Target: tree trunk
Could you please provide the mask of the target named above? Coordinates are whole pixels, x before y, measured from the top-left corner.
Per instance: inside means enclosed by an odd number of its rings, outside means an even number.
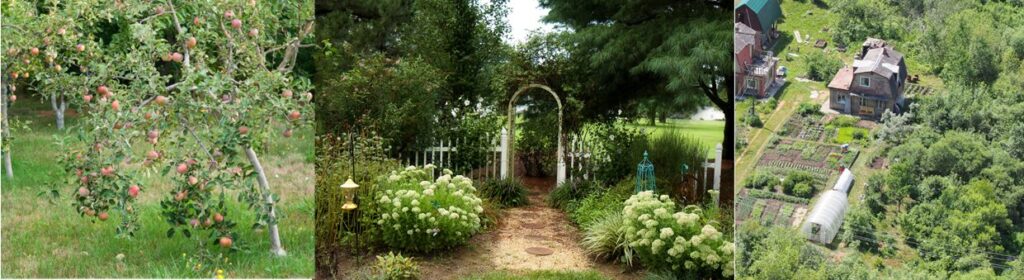
[[[9,141],[10,137],[8,114],[9,106],[7,94],[8,92],[8,81],[6,75],[2,75],[2,80],[0,80],[0,118],[2,118],[0,125],[2,128],[0,137],[5,141]],[[3,151],[0,147],[0,153],[3,153],[4,166],[4,170],[7,178],[13,179],[13,170],[10,149]],[[7,143],[8,146],[11,146],[11,143]]]
[[[51,106],[55,113],[56,122],[56,126],[58,130],[63,130],[65,126],[64,124],[65,116],[65,112],[67,107],[67,103],[63,95],[57,95],[56,93],[51,95]]]
[[[667,112],[663,112],[665,111],[661,112],[660,113],[658,118],[659,120],[659,122],[664,123],[662,124],[667,123],[667,119],[668,115]]]
[[[657,111],[653,108],[650,108],[647,112],[647,116],[650,121],[650,125],[652,126],[656,126]]]
[[[250,162],[253,166],[258,176],[258,182],[264,194],[265,202],[270,205],[269,218],[272,222],[268,225],[271,244],[271,252],[276,256],[286,256],[287,254],[281,244],[276,217],[274,203],[273,199],[271,195],[270,188],[263,168],[254,150],[250,147],[246,147],[245,152]]]

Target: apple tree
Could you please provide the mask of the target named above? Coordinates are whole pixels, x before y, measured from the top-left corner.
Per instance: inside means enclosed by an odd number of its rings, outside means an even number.
[[[81,22],[69,22],[81,35],[62,41],[74,50],[61,60],[67,69],[53,72],[46,90],[63,92],[80,112],[80,119],[58,143],[67,151],[61,161],[70,175],[68,182],[74,186],[74,206],[82,216],[103,222],[117,214],[120,218],[116,233],[129,238],[138,228],[138,214],[134,208],[137,196],[148,189],[140,178],[156,175],[170,186],[160,205],[163,217],[172,226],[167,232],[168,237],[179,235],[194,239],[204,253],[212,243],[231,250],[239,249],[235,226],[226,203],[232,196],[256,213],[257,220],[252,228],[268,228],[272,254],[286,255],[279,236],[274,204],[278,201],[271,189],[258,156],[270,137],[291,137],[293,129],[307,124],[312,118],[312,87],[308,79],[293,72],[299,52],[311,42],[313,1],[216,1],[80,0],[60,1],[50,0],[55,10]]]

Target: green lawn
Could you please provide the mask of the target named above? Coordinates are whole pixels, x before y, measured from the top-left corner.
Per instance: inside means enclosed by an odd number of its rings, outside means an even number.
[[[96,222],[80,217],[71,206],[70,196],[74,187],[62,185],[63,172],[55,160],[61,152],[53,142],[53,135],[58,133],[48,112],[48,103],[23,97],[12,109],[12,117],[31,122],[31,132],[15,131],[12,153],[15,179],[2,178],[2,238],[3,242],[1,274],[6,277],[23,278],[178,278],[188,277],[213,278],[214,274],[194,272],[186,259],[195,257],[195,242],[177,235],[173,238],[165,237],[169,226],[160,215],[159,202],[171,187],[160,174],[143,179],[145,188],[135,209],[140,215],[140,229],[132,239],[115,238],[115,229],[119,216],[115,213],[107,222]],[[314,234],[313,211],[314,207],[312,157],[313,152],[312,128],[303,128],[289,142],[275,141],[271,143],[271,152],[261,158],[273,189],[281,198],[278,209],[283,245],[289,255],[285,257],[271,257],[266,231],[256,231],[248,229],[255,219],[253,214],[237,202],[229,203],[229,215],[240,224],[238,243],[247,250],[226,254],[227,263],[220,266],[226,277],[303,278],[313,276]],[[61,193],[60,197],[52,201],[37,195],[55,185]],[[211,246],[211,251],[218,254],[222,250]],[[69,118],[68,126],[75,124],[75,118]]]
[[[838,132],[835,139],[836,143],[843,144],[848,144],[853,143],[854,139],[854,134],[858,132],[862,133],[862,137],[865,138],[868,136],[869,130],[864,128],[856,127],[843,127],[838,129]]]
[[[646,122],[642,124],[630,123],[622,123],[622,125],[632,128],[646,129],[650,136],[656,136],[661,135],[667,132],[675,131],[677,133],[700,140],[705,146],[709,148],[709,157],[714,157],[714,148],[716,144],[722,143],[724,137],[725,121],[698,120],[678,119],[668,119],[666,123],[657,123],[657,125],[653,126]],[[727,144],[722,148],[729,148]]]

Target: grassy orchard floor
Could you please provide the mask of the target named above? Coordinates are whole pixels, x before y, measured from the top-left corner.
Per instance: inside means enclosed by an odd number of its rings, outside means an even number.
[[[113,212],[109,221],[95,223],[81,216],[72,208],[69,194],[74,190],[69,186],[60,186],[61,197],[51,203],[37,194],[62,181],[62,169],[55,160],[61,152],[53,141],[53,135],[57,134],[49,103],[24,97],[10,110],[14,119],[31,121],[29,132],[16,132],[12,150],[15,179],[2,178],[2,274],[6,277],[81,278],[177,278],[193,276],[207,278],[214,275],[195,275],[181,254],[194,252],[195,243],[179,235],[168,239],[165,234],[169,227],[160,215],[159,201],[166,195],[170,188],[162,174],[143,179],[144,188],[135,207],[139,213],[140,229],[133,239],[116,238],[115,229],[121,217]],[[250,211],[233,199],[229,199],[230,217],[238,222],[239,242],[249,250],[228,254],[229,264],[223,268],[226,277],[304,278],[313,275],[314,235],[313,210],[313,133],[311,128],[302,128],[289,140],[273,139],[269,152],[261,156],[273,191],[281,197],[278,209],[282,242],[289,256],[280,258],[270,256],[267,232],[248,230],[255,218]],[[69,114],[68,126],[73,125],[76,119]],[[117,254],[124,254],[124,260],[117,260]],[[211,246],[214,253],[222,250]]]

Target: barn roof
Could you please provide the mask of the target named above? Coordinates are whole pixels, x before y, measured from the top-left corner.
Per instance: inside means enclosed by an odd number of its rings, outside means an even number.
[[[762,29],[761,31],[767,34],[771,31],[771,27],[782,15],[781,7],[778,0],[741,0],[735,9],[738,9],[745,6],[751,9],[757,16]]]

